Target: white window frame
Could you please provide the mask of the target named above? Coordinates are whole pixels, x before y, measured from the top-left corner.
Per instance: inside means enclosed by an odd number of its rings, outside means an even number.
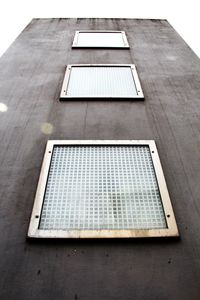
[[[156,146],[155,141],[151,140],[49,140],[47,144],[40,175],[37,189],[33,208],[28,233],[28,237],[35,238],[133,238],[166,237],[175,237],[179,236],[175,218],[162,168]],[[160,193],[162,203],[167,227],[163,229],[131,229],[95,230],[82,230],[84,229],[76,230],[45,230],[39,229],[40,217],[42,213],[42,209],[45,192],[51,160],[54,146],[64,146],[62,145],[71,146],[90,146],[99,145],[132,146],[136,145],[149,146]]]
[[[130,48],[129,45],[126,35],[127,34],[123,31],[118,31],[100,30],[78,30],[80,31],[76,31],[75,34],[72,46],[72,48],[102,48],[119,49],[128,49]],[[78,45],[78,41],[79,35],[80,34],[82,33],[116,33],[120,33],[122,35],[122,39],[124,44],[124,46],[108,46],[101,44],[103,45],[95,46],[87,46],[89,45],[82,46]]]
[[[60,96],[60,100],[77,99],[127,99],[132,100],[130,99],[137,100],[144,100],[144,96],[140,82],[135,65],[133,64],[69,64],[71,65],[67,65],[63,82]],[[131,70],[133,78],[133,84],[135,84],[137,95],[133,96],[133,95],[127,96],[121,97],[123,96],[112,96],[114,97],[106,96],[93,96],[89,95],[85,96],[68,96],[67,94],[67,90],[70,78],[70,75],[72,67],[123,67],[129,67]]]

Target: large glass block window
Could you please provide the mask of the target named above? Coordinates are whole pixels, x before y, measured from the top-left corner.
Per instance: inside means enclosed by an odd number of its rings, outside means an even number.
[[[46,237],[123,237],[173,235],[177,235],[177,229],[165,183],[154,142],[132,142],[128,144],[125,140],[121,143],[104,142],[92,143],[63,142],[59,143],[52,141],[48,143],[32,216],[29,232],[29,236]]]

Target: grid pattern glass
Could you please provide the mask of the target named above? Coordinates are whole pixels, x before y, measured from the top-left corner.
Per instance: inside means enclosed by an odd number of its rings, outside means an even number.
[[[122,33],[120,32],[79,32],[76,46],[81,47],[123,47],[125,46],[125,42],[124,42]]]
[[[133,97],[137,96],[137,92],[134,79],[132,73],[131,67],[127,66],[128,67],[120,66],[116,67],[110,66],[103,67],[98,66],[78,67],[71,67],[70,77],[66,91],[66,96],[79,97],[115,97]]]
[[[166,223],[158,186],[151,156],[149,146],[84,146],[54,146],[52,156],[43,204],[39,228],[44,230],[57,229],[73,230],[80,229],[88,229],[92,230],[105,229],[147,229],[166,228]]]

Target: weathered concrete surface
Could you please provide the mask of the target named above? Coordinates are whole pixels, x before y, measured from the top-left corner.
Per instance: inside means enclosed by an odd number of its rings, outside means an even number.
[[[200,61],[168,23],[164,20],[66,19],[35,19],[27,27],[0,60],[0,101],[8,106],[7,112],[0,112],[0,239],[0,268],[1,272],[0,299],[56,300],[65,299],[95,300],[110,299],[120,300],[145,299],[200,299],[200,107]],[[25,241],[46,142],[49,139],[155,139],[157,144],[181,236],[180,240],[119,240],[41,241],[37,242]],[[136,63],[146,100],[142,102],[80,101],[58,102],[66,63]],[[126,30],[131,50],[71,50],[74,32],[79,29],[99,29]],[[53,132],[49,135],[43,133],[40,128],[44,122],[52,124]]]

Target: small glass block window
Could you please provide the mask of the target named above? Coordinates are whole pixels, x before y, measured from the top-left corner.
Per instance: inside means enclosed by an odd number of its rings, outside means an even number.
[[[85,98],[89,99],[104,98],[114,99],[118,98],[123,99],[123,98],[143,100],[144,98],[139,79],[134,65],[68,65],[65,75],[61,92],[60,99],[63,100],[78,98]]]
[[[129,46],[126,35],[124,31],[85,31],[81,30],[83,31],[76,31],[74,38],[73,45],[72,43],[72,48],[116,48],[129,49]]]

